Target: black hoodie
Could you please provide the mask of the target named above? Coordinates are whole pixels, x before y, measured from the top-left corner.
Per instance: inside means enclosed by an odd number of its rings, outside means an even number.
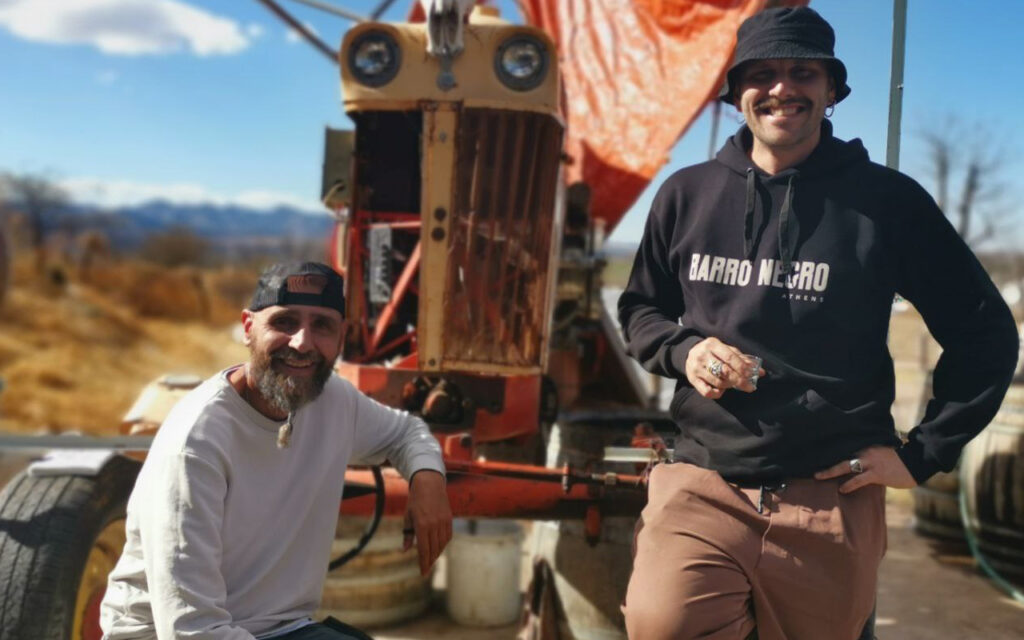
[[[833,137],[830,123],[824,121],[821,142],[802,164],[770,176],[757,169],[747,155],[752,136],[745,126],[725,144],[715,160],[681,170],[667,179],[655,198],[626,290],[619,300],[619,313],[630,353],[649,371],[679,380],[670,410],[683,432],[676,442],[676,458],[718,471],[732,481],[757,481],[809,476],[872,445],[893,445],[918,483],[940,470],[952,470],[963,446],[987,424],[1000,405],[1016,364],[1018,339],[1012,316],[987,274],[930,197],[913,179],[871,162],[860,140],[845,142]],[[893,364],[886,344],[891,308],[896,292],[914,304],[944,351],[934,373],[934,394],[922,422],[901,447],[890,411],[895,394]],[[753,394],[729,389],[717,400],[701,397],[686,380],[685,364],[690,348],[709,336],[763,359],[767,373]]]

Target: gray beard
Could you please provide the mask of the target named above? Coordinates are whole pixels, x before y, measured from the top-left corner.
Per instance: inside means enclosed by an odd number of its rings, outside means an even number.
[[[319,357],[316,363],[314,375],[307,380],[293,378],[273,370],[272,363],[275,359],[282,359],[291,356],[291,350],[287,347],[267,357],[259,356],[253,351],[250,366],[250,371],[256,388],[266,402],[276,411],[291,414],[316,399],[322,392],[325,385],[331,374],[333,363],[329,363]]]

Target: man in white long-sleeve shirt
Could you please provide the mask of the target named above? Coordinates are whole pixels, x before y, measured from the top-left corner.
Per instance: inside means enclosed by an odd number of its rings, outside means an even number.
[[[326,265],[315,263],[276,264],[263,273],[249,309],[241,314],[250,361],[219,373],[186,396],[170,413],[155,439],[128,504],[127,539],[123,555],[110,576],[101,611],[101,625],[108,640],[188,638],[246,640],[254,638],[320,639],[348,637],[310,619],[319,602],[342,493],[345,466],[351,461],[376,464],[387,458],[410,482],[407,526],[414,531],[422,571],[427,572],[451,537],[451,513],[446,494],[440,448],[422,421],[369,399],[332,371],[342,345],[344,304],[342,278]]]

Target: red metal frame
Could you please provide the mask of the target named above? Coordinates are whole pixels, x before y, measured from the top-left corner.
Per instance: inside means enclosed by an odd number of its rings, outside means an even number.
[[[443,450],[447,472],[447,491],[453,512],[457,517],[583,518],[589,532],[596,536],[599,532],[601,518],[605,516],[637,515],[645,502],[646,479],[643,475],[581,472],[568,466],[556,469],[527,465],[475,460],[466,434],[438,435]],[[371,471],[351,469],[346,474],[346,491],[361,495],[343,500],[340,510],[343,514],[372,514],[376,498],[372,491],[374,482]],[[405,513],[408,497],[408,485],[394,469],[384,469],[385,486],[384,515],[400,516]]]
[[[375,353],[384,334],[393,319],[394,314],[408,292],[413,277],[419,269],[421,254],[421,242],[418,241],[392,292],[391,298],[382,311],[378,319],[369,347],[369,353]],[[418,222],[415,228],[419,228]]]
[[[602,516],[637,515],[646,501],[645,486],[641,477],[636,475],[622,476],[608,476],[608,484],[603,486],[592,483],[570,482],[577,475],[570,469],[550,469],[528,465],[516,465],[494,462],[469,462],[447,459],[447,490],[452,510],[456,517],[517,518],[555,519],[566,518],[596,518],[590,512]],[[364,489],[358,497],[343,500],[340,509],[341,514],[372,514],[376,498],[370,490],[375,483],[369,470],[349,470],[346,474],[346,486],[349,491],[355,488]],[[404,516],[408,498],[408,485],[395,469],[384,469],[385,487],[384,515]]]
[[[538,433],[541,399],[541,379],[539,375],[501,376],[501,396],[488,397],[486,406],[469,405],[468,431],[449,434],[434,432],[442,445],[448,475],[447,488],[454,515],[461,517],[582,518],[589,535],[598,535],[602,515],[637,515],[645,501],[645,482],[641,475],[587,474],[566,467],[562,469],[479,460],[473,447],[482,443],[519,440]],[[416,281],[421,263],[421,244],[418,240],[372,328],[364,290],[366,248],[364,242],[368,229],[385,227],[406,232],[422,228],[419,214],[355,210],[350,217],[345,255],[348,265],[337,264],[338,252],[331,253],[338,269],[346,274],[352,322],[358,328],[362,353],[354,354],[338,366],[338,372],[366,394],[396,405],[396,388],[419,375],[415,328],[382,344],[399,308],[409,295],[417,295]],[[373,477],[368,470],[350,470],[345,474],[349,494],[363,494],[342,501],[341,513],[369,515],[374,510]],[[392,468],[385,472],[386,515],[401,515],[405,512],[409,485]],[[412,350],[400,360],[384,366],[381,360],[406,344]],[[638,438],[635,444],[642,447],[651,445],[646,438]],[[497,308],[479,310],[485,313],[498,313]]]
[[[408,294],[419,295],[413,279],[419,268],[421,251],[419,241],[404,268],[390,299],[381,312],[371,333],[369,311],[365,305],[364,275],[363,260],[367,254],[363,239],[368,229],[384,227],[394,230],[409,231],[421,229],[421,221],[418,213],[358,210],[353,211],[349,219],[346,258],[348,264],[341,264],[336,250],[330,253],[336,269],[347,276],[347,294],[349,298],[350,322],[357,329],[363,353],[350,356],[353,362],[368,363],[381,359],[396,348],[408,342],[415,344],[415,329],[381,346],[380,342],[394,318],[394,313]]]

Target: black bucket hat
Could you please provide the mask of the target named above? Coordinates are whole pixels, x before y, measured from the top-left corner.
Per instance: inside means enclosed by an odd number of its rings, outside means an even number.
[[[747,61],[773,59],[814,59],[826,61],[835,83],[837,103],[849,95],[851,88],[846,84],[847,72],[843,63],[834,56],[835,35],[831,26],[814,10],[804,7],[785,7],[765,10],[746,19],[739,27],[734,61],[726,76],[726,82],[719,96],[721,101],[732,104],[738,69]]]
[[[274,264],[266,268],[261,275],[249,307],[249,311],[257,311],[271,306],[296,304],[324,307],[337,310],[343,317],[345,313],[344,294],[344,282],[341,276],[326,264],[314,262],[291,262]]]

